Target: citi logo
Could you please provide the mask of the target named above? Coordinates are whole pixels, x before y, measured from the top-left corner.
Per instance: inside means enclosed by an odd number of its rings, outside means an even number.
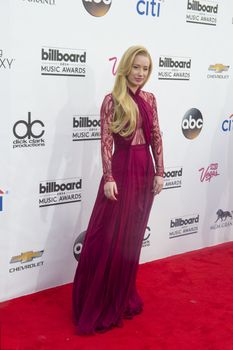
[[[182,177],[183,169],[181,166],[180,170],[178,170],[168,171],[164,172],[164,178],[168,179],[169,178]]]
[[[143,15],[155,17],[160,17],[161,5],[161,1],[149,0],[140,0],[138,1],[137,2],[136,9],[138,14],[141,15]]]
[[[213,71],[217,73],[221,73],[225,71],[228,71],[230,67],[231,66],[227,66],[222,64],[216,64],[214,65],[210,65],[208,70],[211,71]]]
[[[41,57],[42,60],[45,61],[65,62],[82,63],[86,63],[86,54],[85,50],[82,54],[62,52],[58,49],[47,49],[42,48]]]
[[[191,59],[189,59],[188,61],[176,60],[172,59],[174,58],[168,57],[163,57],[165,58],[160,57],[159,62],[159,67],[172,68],[179,68],[183,69],[185,68],[190,69],[191,67]]]
[[[75,182],[71,182],[58,184],[56,181],[48,182],[45,184],[40,183],[39,188],[39,193],[42,194],[56,192],[61,192],[75,190],[80,190],[82,187],[82,179],[78,180],[80,181]]]
[[[212,5],[207,5],[206,2],[207,2],[206,0],[204,5],[203,2],[198,1],[194,0],[192,1],[188,0],[187,9],[189,10],[201,12],[205,12],[215,14],[219,13],[218,12],[218,4],[214,6]],[[208,2],[209,4],[209,1]]]
[[[77,120],[74,116],[73,119],[73,128],[77,128],[92,127],[100,127],[100,120],[94,119],[92,120],[88,117],[81,117],[78,119]]]
[[[179,227],[180,227],[196,223],[199,223],[199,215],[197,215],[197,216],[189,218],[189,219],[178,218],[171,220],[170,224],[170,228]]]
[[[233,115],[232,113],[229,117],[229,119],[225,119],[222,124],[222,131],[227,132],[229,132],[233,130]]]

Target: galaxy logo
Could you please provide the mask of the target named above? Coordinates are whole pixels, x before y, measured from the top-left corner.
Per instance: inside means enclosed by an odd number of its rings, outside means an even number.
[[[0,49],[0,70],[10,70],[12,67],[12,65],[15,60],[14,58],[11,58],[4,56],[3,51],[4,50]]]

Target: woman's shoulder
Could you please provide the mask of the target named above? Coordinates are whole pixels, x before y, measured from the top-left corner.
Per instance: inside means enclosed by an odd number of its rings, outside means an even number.
[[[143,90],[141,90],[140,93],[143,98],[150,104],[154,104],[153,103],[156,99],[154,93]]]
[[[109,93],[105,95],[103,99],[102,105],[112,105],[113,103],[113,98],[112,93]]]
[[[103,110],[106,111],[112,110],[113,106],[114,106],[114,102],[113,98],[112,93],[109,93],[105,95],[102,102],[101,108],[102,112]]]

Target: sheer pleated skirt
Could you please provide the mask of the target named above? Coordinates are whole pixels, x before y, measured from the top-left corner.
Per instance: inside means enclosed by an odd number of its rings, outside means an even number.
[[[73,316],[76,327],[77,334],[89,334],[105,331],[115,326],[122,326],[122,318],[131,318],[142,311],[143,303],[136,289],[136,277],[142,243],[154,196],[152,192],[154,169],[152,159],[148,145],[133,145],[126,149],[119,149],[113,154],[112,163],[112,172],[118,188],[118,194],[117,201],[112,201],[106,198],[103,191],[104,183],[102,178],[87,230],[73,285]]]

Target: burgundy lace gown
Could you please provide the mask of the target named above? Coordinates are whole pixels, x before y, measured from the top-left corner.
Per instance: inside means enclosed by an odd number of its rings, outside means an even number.
[[[154,174],[163,176],[163,166],[162,143],[157,114],[156,100],[152,93],[139,90],[134,94],[128,91],[139,107],[139,115],[136,129],[132,136],[127,138],[111,133],[109,129],[113,114],[113,99],[111,93],[105,97],[101,108],[101,148],[103,168],[103,173],[94,207],[91,215],[73,285],[73,316],[77,334],[88,334],[105,331],[115,326],[121,326],[123,318],[130,318],[142,311],[143,303],[136,289],[136,276],[142,243],[150,211],[152,206],[154,195],[152,191]],[[104,194],[104,184],[108,181],[115,181],[118,189],[117,201],[108,200]],[[151,147],[156,169],[156,173],[150,151]],[[114,153],[112,154],[113,144],[114,142]]]

